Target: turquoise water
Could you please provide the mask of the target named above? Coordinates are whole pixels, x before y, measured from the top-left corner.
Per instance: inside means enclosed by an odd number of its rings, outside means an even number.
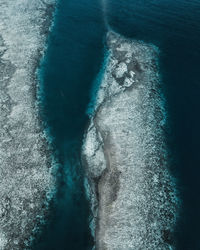
[[[171,168],[173,174],[177,177],[183,208],[175,237],[177,242],[177,249],[184,250],[200,250],[199,232],[200,216],[199,210],[200,204],[200,186],[199,182],[200,170],[200,128],[199,108],[200,104],[200,76],[199,72],[200,52],[200,1],[196,0],[140,0],[136,1],[130,0],[125,1],[103,0],[60,0],[59,2],[55,24],[50,36],[46,56],[41,68],[41,85],[44,91],[42,98],[42,116],[48,127],[53,140],[53,145],[60,163],[58,186],[57,202],[52,206],[52,213],[47,227],[37,245],[35,249],[55,249],[62,250],[91,249],[93,244],[89,229],[89,204],[84,195],[83,182],[83,168],[80,163],[80,152],[83,134],[88,122],[86,112],[90,98],[92,85],[101,67],[104,55],[104,41],[106,30],[105,24],[109,23],[110,27],[122,34],[135,39],[139,39],[156,44],[161,51],[160,66],[164,89],[167,101],[171,129],[166,132],[166,136],[171,152],[172,163]]]

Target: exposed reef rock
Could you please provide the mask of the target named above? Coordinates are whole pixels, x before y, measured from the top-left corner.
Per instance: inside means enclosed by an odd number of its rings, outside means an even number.
[[[32,1],[22,0],[0,0],[0,218],[0,250],[7,250],[28,249],[31,241],[31,237],[36,229],[47,208],[48,192],[53,191],[54,183],[54,179],[51,173],[50,160],[47,143],[42,132],[37,112],[36,99],[36,78],[35,71],[41,56],[43,52],[46,39],[46,35],[49,29],[51,15],[53,8],[54,0],[36,0]]]
[[[95,236],[96,250],[118,250],[173,249],[172,233],[176,222],[178,203],[174,183],[168,168],[168,156],[164,133],[166,118],[164,107],[164,101],[162,97],[157,63],[159,50],[152,45],[126,39],[113,32],[109,32],[107,36],[107,42],[109,54],[105,71],[97,96],[97,101],[84,142],[82,155],[83,163],[86,168],[87,177],[86,184],[88,193],[91,200],[91,205],[94,219],[93,224]]]

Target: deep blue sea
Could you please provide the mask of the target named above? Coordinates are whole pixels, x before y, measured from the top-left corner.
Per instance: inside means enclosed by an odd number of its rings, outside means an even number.
[[[58,191],[56,201],[52,206],[49,223],[35,246],[37,250],[76,250],[92,249],[93,242],[89,229],[89,205],[84,193],[83,182],[84,170],[80,162],[80,153],[83,134],[88,122],[86,111],[90,98],[91,87],[102,65],[104,53],[104,41],[107,28],[106,23],[114,30],[128,37],[153,43],[160,48],[160,73],[162,78],[169,116],[170,131],[166,131],[166,138],[170,147],[172,161],[171,170],[176,178],[182,202],[182,209],[175,235],[178,250],[200,250],[200,244],[200,151],[200,34],[200,0],[81,0],[58,0],[54,26],[48,40],[48,48],[40,70],[42,94],[41,114],[49,129],[53,142],[53,147],[60,164],[58,180]]]

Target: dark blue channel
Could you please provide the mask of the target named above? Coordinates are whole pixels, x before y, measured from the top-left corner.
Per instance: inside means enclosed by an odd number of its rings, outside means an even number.
[[[71,250],[92,249],[93,243],[89,228],[89,205],[84,192],[83,181],[84,171],[81,165],[80,158],[80,153],[82,140],[85,128],[88,122],[88,118],[86,115],[86,110],[90,97],[89,90],[93,81],[101,66],[103,55],[103,44],[102,39],[104,32],[104,27],[102,19],[101,7],[99,1],[89,0],[59,0],[55,16],[55,22],[48,40],[48,48],[44,59],[40,67],[41,109],[41,116],[46,125],[50,135],[55,154],[60,164],[57,179],[57,191],[56,200],[51,206],[51,213],[46,227],[42,228],[43,232],[32,247],[36,250]]]

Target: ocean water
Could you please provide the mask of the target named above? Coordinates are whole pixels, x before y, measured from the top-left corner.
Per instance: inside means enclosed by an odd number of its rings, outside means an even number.
[[[200,0],[129,0],[125,1],[121,0],[58,0],[58,7],[54,27],[49,37],[47,53],[41,67],[41,86],[43,90],[42,103],[42,116],[48,127],[53,140],[53,145],[60,164],[58,182],[58,191],[56,203],[52,205],[52,214],[49,219],[49,223],[37,243],[35,249],[61,250],[92,249],[93,242],[89,230],[89,205],[84,193],[83,182],[84,170],[80,163],[80,153],[83,134],[88,122],[86,112],[90,98],[92,85],[102,65],[104,54],[104,41],[107,28],[111,28],[120,33],[130,38],[143,40],[157,45],[161,51],[160,60],[160,71],[163,83],[163,89],[167,102],[170,129],[165,132],[171,154],[171,171],[177,179],[177,183],[182,203],[182,209],[175,235],[178,250],[200,250],[199,232],[200,216],[199,210],[200,206],[200,186],[199,182],[200,170],[200,119],[199,115],[200,99],[200,4]]]

